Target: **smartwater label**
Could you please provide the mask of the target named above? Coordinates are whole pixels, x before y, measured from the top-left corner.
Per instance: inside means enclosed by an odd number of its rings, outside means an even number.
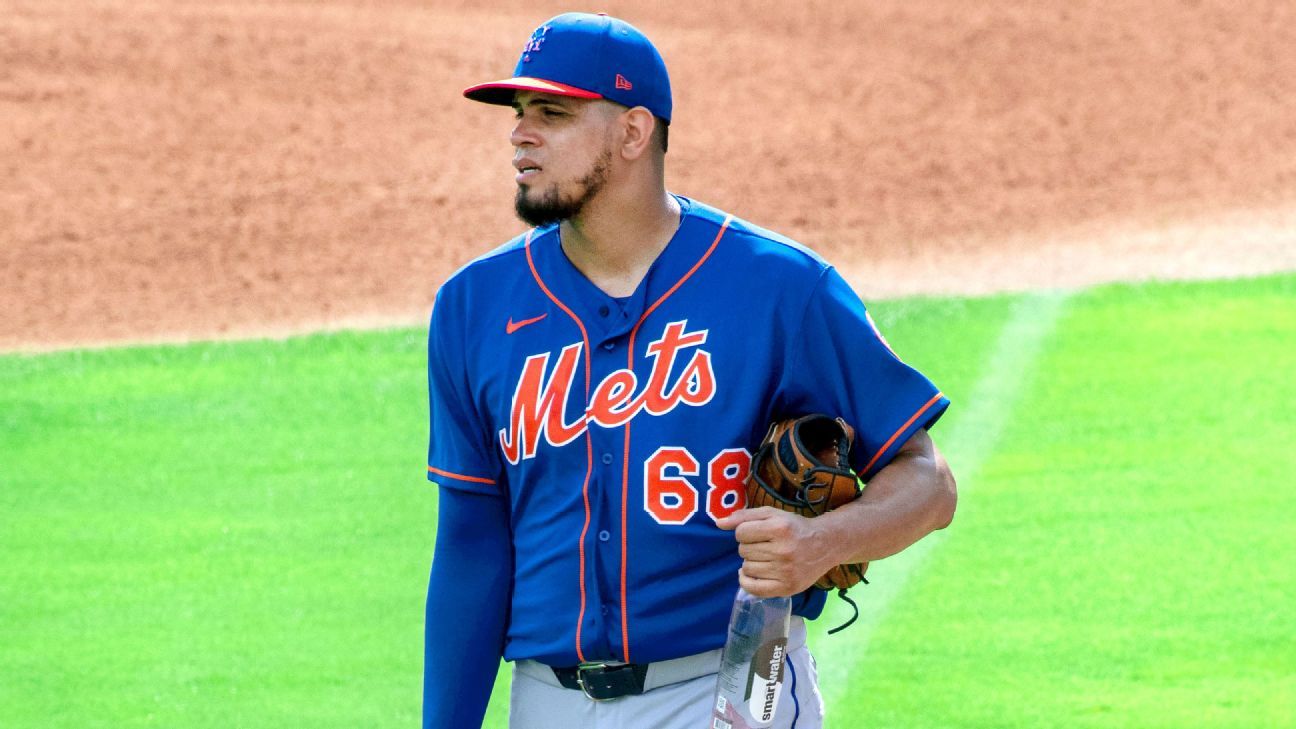
[[[747,698],[747,707],[752,717],[755,727],[767,727],[773,722],[782,690],[787,637],[779,637],[764,643],[752,658],[748,680]]]

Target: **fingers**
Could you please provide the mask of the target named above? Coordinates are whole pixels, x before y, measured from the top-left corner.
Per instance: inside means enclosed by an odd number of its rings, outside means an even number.
[[[739,584],[749,593],[759,597],[788,596],[800,593],[812,585],[819,577],[819,573],[804,573],[798,566],[786,563],[774,562],[758,562],[746,561],[739,571]]]
[[[717,526],[724,530],[735,530],[741,525],[749,522],[762,520],[768,518],[770,513],[782,513],[772,507],[759,507],[754,509],[741,509],[716,521]]]
[[[734,531],[739,554],[744,561],[739,573],[739,584],[751,594],[760,597],[784,596],[799,593],[815,581],[822,572],[816,565],[812,551],[804,548],[806,533],[804,527],[812,522],[804,517],[771,507],[741,510],[716,522],[719,527]]]
[[[774,542],[787,542],[795,540],[798,535],[799,520],[805,519],[797,515],[770,508],[767,513],[762,514],[760,518],[751,519],[737,526],[734,531],[735,537],[740,544],[747,543]]]
[[[750,578],[761,580],[768,580],[781,581],[786,579],[789,571],[786,564],[770,561],[756,561],[746,560],[740,568],[740,575],[745,575]]]
[[[761,541],[757,542],[739,542],[738,553],[744,560],[760,562],[781,561],[789,561],[795,556],[792,544],[785,541]]]
[[[794,590],[784,580],[773,580],[768,577],[755,577],[748,575],[745,565],[737,574],[737,584],[747,592],[759,598],[773,598],[796,594],[799,590]]]
[[[755,509],[746,509],[740,510],[716,522],[720,528],[734,531],[736,539],[741,543],[745,543],[791,539],[797,531],[797,521],[805,518],[803,517],[771,507],[760,507]]]

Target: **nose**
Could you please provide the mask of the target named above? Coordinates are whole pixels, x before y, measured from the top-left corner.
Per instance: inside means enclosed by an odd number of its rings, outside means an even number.
[[[524,114],[522,117],[518,119],[510,135],[510,144],[516,148],[527,147],[533,147],[539,145],[539,140],[535,133],[532,124]]]

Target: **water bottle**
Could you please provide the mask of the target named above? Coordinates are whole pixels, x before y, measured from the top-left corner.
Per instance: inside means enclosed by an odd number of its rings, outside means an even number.
[[[711,729],[761,729],[772,725],[782,691],[791,609],[790,597],[756,598],[740,588],[735,599],[721,662],[713,705]]]

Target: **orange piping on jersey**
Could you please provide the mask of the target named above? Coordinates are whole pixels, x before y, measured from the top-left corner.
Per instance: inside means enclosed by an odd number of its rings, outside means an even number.
[[[860,474],[866,474],[881,456],[884,453],[891,447],[896,440],[905,430],[943,397],[943,393],[938,392],[926,403],[890,437],[863,469]]]
[[[431,473],[469,482],[493,485],[497,483],[494,480],[480,477],[468,476],[446,471],[429,466],[426,469]]]
[[[631,663],[628,630],[627,565],[627,521],[628,475],[630,456],[630,422],[626,422],[625,427],[621,500],[622,504],[621,517],[621,550],[620,599],[622,624],[623,660],[627,663]],[[628,369],[633,372],[634,350],[635,338],[640,327],[652,312],[657,308],[689,279],[711,255],[724,235],[732,219],[732,214],[725,218],[711,245],[697,262],[666,292],[653,303],[643,314],[631,331],[628,342]]]
[[[626,421],[624,429],[623,471],[621,496],[622,502],[621,523],[620,605],[622,624],[623,659],[626,663],[630,663],[630,653],[628,635],[627,569],[627,509],[628,487],[628,473],[630,454],[630,421]],[[629,357],[633,359],[633,333],[632,335]]]
[[[593,466],[592,438],[588,426],[585,433],[587,449],[587,469],[582,487],[584,511],[584,522],[581,532],[578,546],[579,556],[579,575],[580,605],[576,630],[575,647],[579,662],[585,663],[582,645],[582,629],[587,600],[585,582],[585,543],[591,519],[591,512],[588,488]],[[581,333],[584,347],[585,375],[585,404],[589,403],[591,383],[590,340],[582,321],[548,289],[542,280],[535,266],[530,247],[534,229],[527,233],[525,248],[528,265],[535,281],[548,298],[552,301],[576,323]]]
[[[703,255],[688,272],[683,275],[680,280],[650,306],[644,313],[635,327],[635,333],[650,314],[657,308],[690,278],[711,255],[725,233],[732,219],[732,215],[728,215],[724,220],[713,242]],[[635,334],[632,332],[632,339]]]

